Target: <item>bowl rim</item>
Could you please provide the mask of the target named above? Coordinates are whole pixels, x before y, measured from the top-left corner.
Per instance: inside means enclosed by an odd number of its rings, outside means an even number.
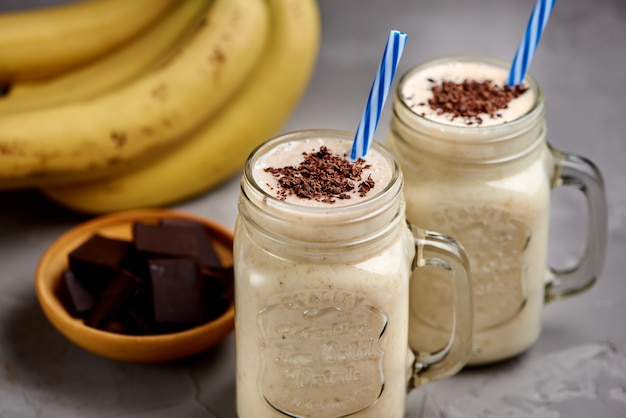
[[[223,329],[226,336],[234,327],[234,300],[230,300],[229,307],[222,315],[208,322],[186,330],[170,333],[150,335],[131,335],[102,330],[87,326],[83,319],[72,316],[67,310],[55,292],[61,277],[46,278],[47,267],[59,257],[59,251],[64,252],[64,247],[72,240],[84,235],[88,236],[108,226],[149,219],[176,218],[197,221],[209,228],[216,234],[211,236],[220,243],[232,246],[233,233],[225,227],[210,219],[193,214],[177,210],[165,209],[135,209],[100,216],[76,225],[56,238],[44,252],[37,265],[35,275],[35,283],[36,295],[40,305],[49,321],[63,334],[73,342],[77,343],[72,336],[78,334],[100,341],[107,341],[121,344],[130,343],[149,346],[176,342],[185,343],[209,332],[214,328],[218,330]]]

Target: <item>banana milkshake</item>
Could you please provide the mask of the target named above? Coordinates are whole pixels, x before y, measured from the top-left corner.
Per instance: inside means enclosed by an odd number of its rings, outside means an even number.
[[[540,336],[541,314],[548,282],[547,252],[550,194],[551,187],[559,180],[556,170],[561,158],[546,142],[545,105],[540,86],[529,76],[522,85],[507,87],[508,63],[473,57],[452,57],[432,61],[414,68],[402,77],[396,93],[390,130],[386,145],[398,159],[404,173],[408,220],[421,226],[448,234],[460,242],[468,253],[471,265],[474,309],[473,350],[468,364],[488,363],[508,358],[527,350]],[[453,296],[450,289],[437,280],[423,277],[418,284],[421,292],[411,292],[411,332],[424,328],[445,335],[450,322],[446,308]],[[434,344],[437,339],[434,335],[429,341]]]
[[[407,217],[411,222],[451,235],[463,245],[470,257],[474,305],[474,340],[470,364],[497,361],[522,352],[532,345],[540,334],[540,319],[546,275],[549,194],[552,169],[544,140],[543,102],[536,99],[541,93],[536,85],[525,85],[512,90],[503,104],[477,103],[463,95],[477,89],[479,96],[497,100],[498,96],[505,96],[506,68],[486,61],[453,59],[439,61],[417,68],[402,78],[394,105],[394,117],[387,143],[391,151],[398,156],[406,178]],[[427,325],[445,330],[449,321],[445,315],[449,288],[421,283],[423,291],[413,296],[419,301],[412,310],[411,326],[416,329]],[[466,107],[453,107],[461,101]]]
[[[327,130],[293,132],[270,141],[253,152],[244,169],[234,241],[236,312],[237,408],[239,418],[301,417],[336,418],[345,416],[403,418],[409,377],[412,371],[408,349],[408,283],[416,253],[415,240],[405,221],[401,174],[395,161],[382,146],[374,143],[367,157],[353,162],[347,159],[354,134]],[[459,356],[458,364],[467,357]]]
[[[235,240],[237,375],[238,417],[257,418],[286,416],[331,418],[356,414],[360,417],[403,417],[406,386],[408,279],[414,253],[411,234],[404,224],[400,176],[392,160],[378,147],[374,147],[366,160],[349,163],[345,156],[350,151],[351,139],[346,136],[335,137],[326,135],[282,142],[260,153],[246,167]],[[341,164],[341,175],[315,172],[318,177],[332,176],[329,186],[316,181],[294,184],[318,165],[328,166]]]

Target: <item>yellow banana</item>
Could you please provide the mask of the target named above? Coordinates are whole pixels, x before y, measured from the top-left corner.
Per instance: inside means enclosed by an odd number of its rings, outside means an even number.
[[[49,78],[22,81],[13,83],[5,96],[0,96],[0,115],[15,112],[47,107],[86,99],[116,88],[136,78],[166,58],[195,30],[210,3],[210,0],[186,0],[181,2],[149,28],[125,44],[111,52],[74,69]]]
[[[264,0],[216,0],[196,34],[181,51],[153,72],[115,91],[93,99],[61,106],[0,116],[0,188],[30,187],[106,177],[121,171],[138,162],[160,154],[195,129],[212,114],[216,112],[240,87],[260,60],[269,32],[269,13]]]
[[[115,48],[130,39],[156,20],[174,4],[175,0],[84,0],[60,5],[0,14],[0,81],[9,81],[57,73],[85,62]]]
[[[319,11],[315,0],[270,0],[270,9],[272,16],[272,31],[270,44],[261,64],[239,94],[219,113],[199,131],[164,155],[127,173],[107,180],[74,186],[45,188],[43,192],[53,200],[69,208],[86,213],[101,213],[134,208],[167,205],[206,191],[239,171],[249,153],[261,142],[276,134],[291,114],[306,89],[316,61],[319,48],[320,30]]]

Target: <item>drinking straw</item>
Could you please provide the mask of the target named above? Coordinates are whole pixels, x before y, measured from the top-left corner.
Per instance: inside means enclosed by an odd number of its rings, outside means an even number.
[[[537,0],[529,19],[525,33],[519,45],[514,58],[507,82],[509,86],[513,86],[522,82],[530,65],[532,59],[549,18],[556,0]]]
[[[404,33],[396,30],[391,30],[381,61],[377,74],[372,85],[366,105],[353,142],[350,157],[353,161],[366,155],[381,115],[383,107],[390,89],[401,56],[408,36]]]

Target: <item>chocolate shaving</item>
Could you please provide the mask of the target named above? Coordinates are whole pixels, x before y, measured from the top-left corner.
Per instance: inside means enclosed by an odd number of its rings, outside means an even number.
[[[480,114],[486,114],[493,118],[501,117],[499,111],[508,107],[509,102],[526,92],[528,88],[520,84],[511,87],[507,85],[500,87],[493,85],[490,80],[478,81],[465,79],[462,83],[444,81],[440,84],[433,84],[432,89],[433,97],[428,100],[428,104],[431,109],[436,110],[438,114],[451,114],[451,121],[458,117],[463,117],[468,125],[481,124],[483,120]]]
[[[375,183],[371,176],[361,182],[363,170],[369,168],[364,159],[360,158],[354,162],[349,161],[346,155],[341,156],[335,155],[325,146],[321,146],[319,150],[308,153],[303,153],[304,159],[297,167],[287,166],[279,168],[271,167],[265,168],[265,171],[271,173],[277,180],[279,188],[276,195],[279,199],[284,200],[291,195],[306,199],[327,203],[335,203],[337,199],[343,200],[351,198],[351,194],[357,191],[362,198],[374,187]]]
[[[370,174],[367,179],[363,182],[359,184],[358,189],[359,195],[362,197],[366,196],[369,191],[375,186],[375,183]]]

